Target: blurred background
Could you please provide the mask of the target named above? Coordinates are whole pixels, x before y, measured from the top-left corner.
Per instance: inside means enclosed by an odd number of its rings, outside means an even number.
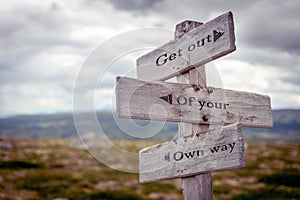
[[[229,11],[233,11],[237,51],[214,61],[212,75],[216,70],[219,74],[221,85],[211,85],[235,90],[253,92],[267,95],[271,97],[273,111],[274,129],[243,129],[246,140],[246,168],[227,171],[213,174],[214,193],[215,199],[300,199],[300,189],[297,183],[300,176],[299,144],[300,140],[300,36],[300,2],[296,0],[283,1],[273,0],[227,2],[196,0],[178,1],[154,0],[150,1],[142,0],[86,0],[62,1],[50,0],[38,1],[2,0],[0,7],[0,167],[0,199],[182,199],[181,180],[174,180],[142,185],[138,184],[138,175],[112,169],[95,156],[89,153],[89,145],[103,146],[102,142],[90,144],[94,139],[95,132],[89,130],[89,122],[82,122],[87,130],[82,138],[84,146],[79,139],[77,130],[73,120],[73,91],[78,77],[89,56],[99,48],[123,34],[142,28],[159,28],[164,34],[156,35],[148,35],[146,45],[143,49],[115,58],[114,44],[94,62],[96,67],[107,69],[101,80],[90,80],[96,84],[81,84],[81,97],[94,100],[92,111],[109,140],[116,147],[128,153],[111,156],[108,149],[101,149],[107,157],[113,157],[117,160],[126,160],[127,154],[132,153],[136,154],[141,148],[172,139],[177,132],[177,123],[165,123],[156,135],[145,141],[129,135],[119,127],[120,122],[123,127],[127,125],[127,120],[116,123],[114,115],[114,103],[115,77],[119,75],[129,75],[135,78],[135,62],[136,58],[174,38],[175,25],[186,19],[205,22]],[[118,42],[118,48],[127,48],[134,45],[138,46],[145,36],[135,40]],[[135,167],[120,161],[119,169]],[[147,126],[149,122],[143,121],[135,121],[142,127]],[[92,108],[83,106],[80,111],[89,113]],[[108,66],[111,57],[117,59]],[[126,130],[132,129],[129,124]]]

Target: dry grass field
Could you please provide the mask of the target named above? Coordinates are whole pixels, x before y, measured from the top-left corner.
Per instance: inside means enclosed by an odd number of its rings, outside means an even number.
[[[23,200],[44,199],[71,200],[75,199],[84,200],[99,199],[106,200],[123,200],[127,199],[156,200],[178,200],[183,199],[180,179],[140,185],[138,181],[138,174],[126,173],[111,169],[102,164],[91,156],[86,150],[74,147],[69,140],[48,140],[10,139],[0,140],[0,199]],[[300,144],[277,142],[268,143],[264,142],[246,142],[246,167],[244,168],[215,173],[213,175],[213,185],[214,199],[218,200],[229,199],[237,200],[264,199],[280,200],[287,199],[300,199],[300,186],[299,182],[300,178]],[[125,141],[114,142],[124,149],[129,149],[133,152],[137,152],[141,147],[150,144],[142,144],[141,142]]]

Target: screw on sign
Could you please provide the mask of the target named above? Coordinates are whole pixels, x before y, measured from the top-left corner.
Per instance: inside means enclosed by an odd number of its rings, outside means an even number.
[[[236,50],[232,12],[228,12],[204,24],[192,21],[184,21],[176,26],[175,39],[153,51],[137,59],[137,71],[138,79],[122,77],[117,77],[116,96],[116,109],[119,117],[130,118],[174,121],[179,122],[178,127],[179,138],[163,144],[159,144],[142,149],[139,153],[140,165],[140,182],[144,183],[176,178],[182,178],[184,198],[193,200],[212,199],[212,182],[210,173],[242,167],[245,165],[244,152],[244,141],[241,126],[268,128],[273,127],[270,98],[266,95],[208,87],[206,83],[205,68],[204,64]],[[210,124],[227,125],[218,129],[207,131]],[[161,82],[177,75],[177,83]],[[154,105],[159,105],[157,110],[153,109]],[[161,112],[162,106],[166,112]]]
[[[125,118],[134,118],[148,120],[162,120],[178,122],[197,123],[222,125],[227,124],[231,124],[238,122],[245,126],[252,127],[267,128],[272,126],[272,120],[270,98],[267,96],[254,93],[244,92],[210,87],[209,89],[203,88],[195,91],[190,84],[176,83],[171,83],[159,81],[145,81],[124,77],[117,77],[116,98],[118,116]],[[163,106],[165,112],[160,111]],[[158,108],[155,111],[154,104]]]

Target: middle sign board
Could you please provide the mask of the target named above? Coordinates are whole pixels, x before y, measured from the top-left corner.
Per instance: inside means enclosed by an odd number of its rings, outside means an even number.
[[[158,81],[150,82],[124,77],[117,77],[116,96],[117,116],[125,118],[129,118],[149,120],[156,120],[180,122],[223,125],[237,123],[241,123],[242,126],[265,128],[269,128],[273,126],[270,98],[268,96],[253,93],[229,90],[209,87],[207,88],[202,88],[188,84],[171,83]]]

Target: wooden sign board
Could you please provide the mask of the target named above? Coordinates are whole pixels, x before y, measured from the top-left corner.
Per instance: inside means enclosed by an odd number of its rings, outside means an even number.
[[[237,124],[233,124],[225,127],[202,133],[195,134],[167,142],[143,149],[139,153],[140,182],[143,183],[190,176],[203,173],[207,173],[243,167],[245,166],[244,151],[244,144],[243,135],[241,129],[241,125]]]
[[[116,109],[118,117],[151,120],[156,120],[180,122],[207,124],[216,124],[220,125],[237,123],[238,122],[245,126],[252,127],[269,128],[273,126],[270,98],[266,95],[215,88],[201,88],[188,84],[170,83],[158,81],[152,82],[148,82],[126,77],[117,77],[116,96]]]
[[[236,49],[233,20],[232,12],[228,12],[186,33],[181,37],[171,41],[155,50],[137,59],[137,78],[144,80],[166,80],[186,71],[204,64],[208,62],[232,52]]]

